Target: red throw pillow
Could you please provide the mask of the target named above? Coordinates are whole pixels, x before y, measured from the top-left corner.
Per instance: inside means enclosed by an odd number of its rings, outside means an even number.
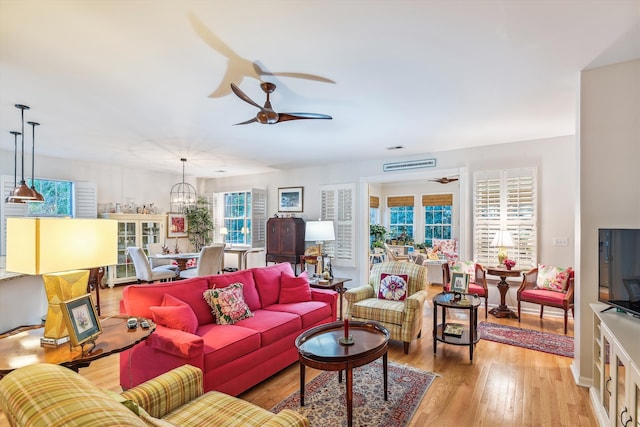
[[[191,333],[195,333],[198,327],[198,321],[196,316],[191,307],[183,301],[169,294],[165,294],[162,302],[160,306],[153,306],[149,307],[152,314],[153,321],[158,324],[170,328],[185,331]]]
[[[284,272],[281,274],[281,278],[279,299],[279,303],[283,304],[310,301],[312,300],[311,293],[311,289],[309,285],[308,276],[306,270],[297,277],[291,276]]]
[[[381,276],[380,286],[378,294],[378,298],[381,299],[400,301],[405,300],[408,292],[408,275],[404,274],[397,275],[395,274],[382,273]]]

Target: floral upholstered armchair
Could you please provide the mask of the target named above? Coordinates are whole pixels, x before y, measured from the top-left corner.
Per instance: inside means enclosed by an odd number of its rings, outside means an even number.
[[[569,308],[573,314],[574,306],[574,273],[571,267],[567,268],[561,268],[548,266],[540,264],[537,268],[532,269],[523,275],[523,281],[517,292],[518,314],[518,319],[520,322],[521,306],[521,302],[528,302],[540,305],[540,318],[542,318],[544,306],[549,306],[559,308],[564,311],[564,333],[567,333],[568,314]]]
[[[347,302],[347,317],[353,320],[365,321],[372,320],[378,322],[389,330],[391,339],[403,341],[404,345],[404,353],[408,354],[410,341],[420,337],[423,319],[423,308],[427,293],[426,288],[428,283],[426,266],[400,261],[392,261],[373,264],[370,271],[368,284],[347,290],[345,294]]]

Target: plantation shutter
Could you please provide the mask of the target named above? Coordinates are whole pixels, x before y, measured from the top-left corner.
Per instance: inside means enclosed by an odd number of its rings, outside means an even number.
[[[355,232],[354,217],[355,195],[355,184],[345,184],[341,185],[321,186],[321,219],[334,221],[335,242],[326,242],[323,247],[326,252],[331,258],[333,265],[337,267],[355,267]]]
[[[508,230],[514,240],[514,248],[508,248],[509,258],[515,260],[519,268],[525,269],[534,267],[537,262],[537,235],[536,168],[530,168],[496,171],[482,171],[474,174],[474,261],[486,265],[497,265],[497,248],[489,246],[498,230],[504,229]]]
[[[12,204],[4,203],[9,194],[14,188],[14,176],[0,176],[0,187],[2,190],[2,199],[0,203],[2,207],[0,211],[0,222],[1,226],[0,231],[0,256],[6,256],[6,218],[11,217],[24,217],[27,213],[27,204]]]
[[[266,233],[267,211],[267,192],[263,189],[251,189],[251,201],[252,205],[251,209],[251,247],[256,248],[261,248],[266,247]]]
[[[90,182],[73,182],[74,200],[74,218],[97,218],[97,184]]]

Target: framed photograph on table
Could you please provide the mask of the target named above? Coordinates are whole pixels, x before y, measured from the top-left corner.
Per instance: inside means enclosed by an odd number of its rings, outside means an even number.
[[[467,293],[468,291],[470,278],[468,274],[460,273],[453,273],[451,280],[451,287],[450,291],[453,292]]]
[[[287,187],[283,188],[278,188],[278,210],[281,212],[303,212],[303,187]]]
[[[167,219],[168,223],[167,230],[167,237],[188,237],[188,232],[187,219],[184,214],[169,213]]]
[[[71,343],[74,346],[82,345],[85,342],[94,340],[98,335],[102,333],[102,328],[94,305],[90,294],[86,294],[79,297],[59,303],[68,330]]]

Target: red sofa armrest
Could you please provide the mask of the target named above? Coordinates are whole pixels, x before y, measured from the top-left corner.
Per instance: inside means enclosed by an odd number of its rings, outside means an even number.
[[[327,289],[323,289],[311,288],[311,292],[312,300],[317,301],[325,302],[331,306],[332,317],[334,321],[337,319],[337,309],[338,293],[335,291]]]
[[[156,329],[144,343],[149,346],[160,351],[168,353],[178,357],[189,358],[197,357],[203,353],[204,347],[204,343],[202,337],[180,330],[168,328],[161,325],[157,325]]]

